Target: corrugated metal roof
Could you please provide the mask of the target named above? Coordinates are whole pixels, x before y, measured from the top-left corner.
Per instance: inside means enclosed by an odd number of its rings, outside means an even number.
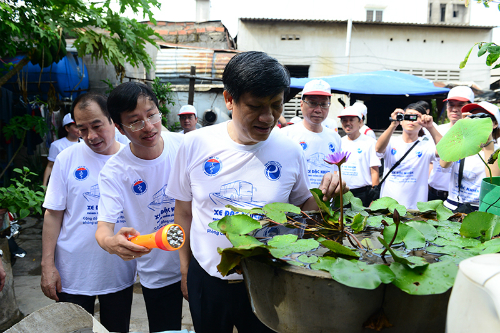
[[[179,78],[179,75],[189,75],[191,66],[196,66],[196,75],[201,76],[221,79],[225,67],[231,58],[239,52],[232,50],[217,50],[205,48],[178,46],[170,46],[162,45],[162,47],[158,52],[156,62],[156,76],[173,84],[189,84],[189,79],[183,78]],[[196,80],[196,83],[212,84],[212,80]]]
[[[479,29],[491,29],[497,26],[479,26],[460,24],[453,24],[445,23],[441,24],[421,23],[415,23],[393,22],[383,22],[353,21],[353,24],[380,25],[404,26],[427,27],[454,28]],[[300,19],[290,19],[268,18],[240,18],[241,21],[266,22],[287,22],[310,23],[347,23],[347,20],[322,20]]]

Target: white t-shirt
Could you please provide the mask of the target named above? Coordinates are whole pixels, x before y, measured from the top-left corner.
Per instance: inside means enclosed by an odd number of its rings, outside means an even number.
[[[429,177],[429,186],[437,190],[444,191],[448,191],[450,185],[451,173],[451,167],[444,169],[440,166],[439,159],[437,157],[436,161],[432,162],[433,167]],[[439,125],[436,128],[440,134],[444,136],[448,131],[451,127],[449,123],[445,124]]]
[[[309,184],[306,174],[306,162],[301,148],[288,138],[279,133],[280,129],[274,129],[267,140],[253,145],[243,145],[235,143],[229,136],[227,128],[229,121],[197,130],[186,137],[181,145],[169,181],[167,195],[182,201],[192,201],[192,218],[190,240],[193,255],[208,274],[223,279],[242,279],[241,275],[235,273],[222,278],[216,267],[220,262],[220,255],[217,251],[217,247],[224,248],[232,246],[226,237],[210,228],[208,224],[225,216],[234,214],[231,209],[224,207],[229,204],[241,208],[261,207],[268,203],[281,202],[301,205],[310,197]]]
[[[154,160],[146,160],[138,158],[132,153],[129,145],[111,159],[102,170],[99,177],[99,186],[101,190],[101,197],[99,201],[99,210],[98,221],[114,223],[123,209],[127,227],[132,227],[142,235],[153,233],[166,225],[174,222],[174,216],[175,200],[165,194],[169,175],[179,145],[183,136],[177,133],[163,132],[164,148],[162,154]],[[136,259],[141,284],[147,288],[157,289],[180,281],[180,264],[178,251],[166,251],[159,249],[154,249],[148,254]],[[120,228],[115,228],[115,233]]]
[[[98,202],[100,194],[98,183],[98,174],[112,155],[104,155],[95,153],[85,144],[77,144],[63,151],[56,159],[48,186],[43,206],[48,209],[60,211],[64,210],[63,221],[56,245],[55,254],[55,264],[61,277],[62,291],[66,293],[91,296],[112,293],[122,290],[134,284],[136,277],[136,265],[134,261],[125,262],[118,256],[109,254],[99,246],[95,238],[97,223]],[[122,214],[118,214],[114,221],[120,225],[125,225]]]
[[[342,178],[351,189],[355,189],[369,185],[372,186],[371,170],[369,169],[372,167],[381,165],[380,160],[376,155],[375,146],[376,140],[365,135],[361,134],[356,140],[350,140],[347,135],[342,138],[342,150],[351,153],[346,163],[341,164]]]
[[[360,133],[368,136],[376,140],[377,139],[375,134],[374,131],[365,124],[359,129]]]
[[[66,137],[59,139],[51,143],[49,150],[49,154],[47,158],[50,161],[54,162],[56,159],[57,155],[63,151],[65,149],[79,142],[78,141],[78,140],[74,142],[69,141]]]
[[[336,152],[341,152],[341,139],[339,135],[330,129],[324,127],[322,133],[315,133],[308,130],[304,127],[304,120],[294,125],[285,127],[282,131],[283,133],[301,146],[306,157],[309,180],[311,184],[311,188],[318,188],[324,175],[328,172],[338,171],[337,165],[330,165],[324,161],[327,155]]]
[[[409,209],[417,209],[417,202],[426,202],[428,198],[428,186],[429,164],[436,159],[434,142],[424,137],[417,139],[420,141],[405,158],[401,163],[387,178],[382,185],[381,190],[381,197],[391,197]],[[392,137],[389,142],[384,154],[376,154],[384,159],[384,173],[386,174],[399,159],[411,148],[414,143],[405,143],[401,137]]]
[[[481,183],[483,178],[487,177],[484,163],[482,162],[480,157],[476,154],[472,156],[466,157],[464,167],[460,193],[458,191],[459,161],[453,163],[449,169],[451,169],[451,178],[450,178],[448,199],[460,203],[469,203],[474,206],[479,207],[479,198]],[[445,200],[445,206],[453,210],[457,208],[456,206]],[[485,158],[483,151],[480,151],[481,157]],[[499,145],[495,145],[494,150],[498,149]]]

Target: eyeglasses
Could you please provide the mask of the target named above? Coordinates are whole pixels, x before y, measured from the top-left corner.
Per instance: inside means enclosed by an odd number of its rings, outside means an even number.
[[[331,103],[324,103],[310,102],[306,100],[304,100],[305,103],[309,105],[313,109],[319,106],[320,108],[324,109],[328,109],[330,107]]]
[[[128,128],[133,132],[141,130],[145,127],[145,122],[144,120],[140,120],[135,122],[130,125],[126,125],[122,124],[124,126]],[[162,114],[158,112],[148,117],[147,120],[150,124],[155,124],[159,122],[162,118]]]

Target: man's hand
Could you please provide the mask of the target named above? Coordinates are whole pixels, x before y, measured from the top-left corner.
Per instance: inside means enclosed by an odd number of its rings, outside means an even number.
[[[60,293],[62,289],[61,280],[59,273],[54,264],[47,266],[42,266],[41,283],[40,283],[42,291],[47,297],[56,301],[59,301],[56,291]]]
[[[328,201],[332,198],[340,194],[339,177],[336,175],[329,172],[323,176],[321,183],[319,187],[323,194],[323,200]],[[343,193],[345,193],[350,189],[346,185],[345,181],[342,182]]]
[[[6,273],[4,269],[1,257],[0,258],[0,293],[3,289],[5,284],[6,278]]]
[[[392,117],[393,121],[392,120],[390,126],[394,127],[394,128],[400,125],[400,122],[395,120],[398,118],[396,118],[398,114],[404,114],[404,110],[400,108],[396,108],[391,114],[391,119]]]
[[[187,280],[187,272],[183,273],[181,269],[181,290],[184,298],[188,301],[189,301],[188,293]]]
[[[428,129],[432,128],[434,126],[433,123],[433,117],[429,115],[419,115],[417,122],[420,125]]]
[[[132,260],[143,256],[151,252],[151,249],[135,244],[129,241],[129,237],[139,236],[139,233],[134,228],[128,227],[124,227],[119,230],[118,233],[114,234],[114,224],[112,223],[98,221],[98,228],[96,234],[96,238],[100,246],[105,250],[111,254],[116,254],[126,261]]]

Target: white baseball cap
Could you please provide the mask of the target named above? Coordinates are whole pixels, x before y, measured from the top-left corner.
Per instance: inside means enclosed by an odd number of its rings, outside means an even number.
[[[311,95],[332,96],[331,92],[331,88],[330,86],[326,81],[318,79],[317,79],[309,81],[305,84],[302,92],[302,96],[309,95]]]
[[[361,121],[363,117],[363,116],[359,107],[358,107],[354,105],[353,106],[345,107],[347,108],[343,109],[341,113],[338,117],[339,118],[343,117],[348,116],[358,117]]]
[[[62,126],[65,126],[72,123],[75,123],[73,119],[71,118],[71,114],[67,113],[69,114],[66,114],[63,118],[62,122]]]
[[[462,112],[470,112],[476,109],[482,109],[486,112],[494,116],[498,124],[500,124],[500,115],[499,108],[495,105],[491,103],[484,101],[481,102],[468,104],[462,107]]]
[[[474,101],[474,94],[471,88],[466,86],[456,86],[450,90],[447,97],[448,98],[443,101],[454,100],[473,103]]]
[[[353,104],[352,107],[356,107],[360,111],[363,116],[366,116],[367,114],[367,108],[365,104],[360,102],[357,102]]]
[[[186,105],[182,106],[178,114],[179,115],[181,115],[194,114],[196,118],[197,116],[197,112],[194,106],[190,105]]]

